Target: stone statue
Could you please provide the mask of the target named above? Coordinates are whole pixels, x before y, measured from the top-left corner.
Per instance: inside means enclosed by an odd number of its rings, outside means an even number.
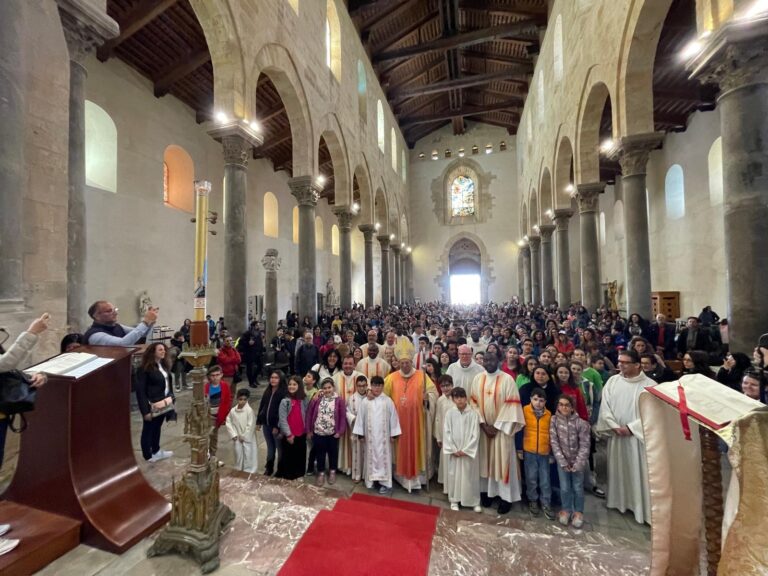
[[[618,290],[617,281],[612,281],[608,283],[608,304],[609,310],[614,312],[619,310],[618,309],[617,294]]]
[[[143,317],[152,305],[152,301],[146,290],[145,290],[140,293],[138,300],[139,300],[139,307],[140,317]]]
[[[326,287],[326,306],[332,307],[337,305],[337,299],[334,287],[330,278],[329,277]]]

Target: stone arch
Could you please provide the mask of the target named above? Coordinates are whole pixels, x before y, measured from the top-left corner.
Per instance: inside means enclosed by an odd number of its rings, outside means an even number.
[[[253,98],[251,110],[254,117],[256,108],[255,98],[258,79],[261,73],[266,74],[275,86],[286,110],[290,124],[292,141],[292,163],[294,176],[313,175],[317,155],[313,145],[312,129],[310,109],[300,76],[291,55],[287,49],[277,44],[266,44],[259,51],[254,60],[253,68],[249,77],[249,88],[248,93]]]
[[[370,171],[367,160],[364,154],[361,154],[361,158],[354,170],[353,174],[357,181],[360,195],[360,211],[359,211],[361,223],[366,224],[372,224],[375,218],[373,196],[371,185]]]
[[[380,235],[389,234],[389,217],[388,219],[389,208],[386,195],[383,186],[381,186],[376,190],[374,208],[374,213],[375,223],[379,224],[379,228],[377,232]]]
[[[521,218],[520,227],[522,234],[524,235],[528,234],[528,226],[529,222],[528,215],[528,209],[527,204],[525,200],[523,200],[522,203],[520,218]]]
[[[541,174],[539,189],[539,197],[540,201],[539,210],[540,210],[538,224],[549,223],[549,219],[546,214],[554,208],[554,202],[552,190],[552,180],[551,173],[548,167],[544,167]]]
[[[496,177],[482,168],[480,164],[470,158],[465,157],[457,159],[449,164],[444,170],[441,176],[434,179],[431,186],[432,190],[433,210],[440,224],[467,224],[484,222],[490,218],[493,206],[493,198],[490,192],[490,183]],[[453,216],[449,196],[450,187],[455,178],[462,175],[472,178],[475,184],[475,212],[473,216]]]
[[[606,83],[600,80],[594,81],[595,71],[598,67],[594,66],[587,76],[582,94],[578,125],[577,140],[577,161],[575,165],[576,179],[577,183],[588,183],[600,181],[599,169],[600,125],[604,107],[607,101],[613,102],[610,91]],[[615,132],[617,125],[615,119],[616,107],[612,106],[613,121],[612,125]]]
[[[439,289],[441,301],[448,302],[450,299],[450,263],[451,251],[456,244],[465,241],[471,242],[479,249],[480,257],[481,297],[481,303],[485,303],[489,302],[489,288],[495,281],[493,261],[483,241],[478,235],[466,231],[453,235],[445,244],[445,248],[438,261],[438,273],[435,277],[434,280]]]
[[[407,245],[409,244],[409,233],[408,220],[406,215],[404,211],[400,213],[399,224],[399,228],[400,240]]]
[[[532,188],[529,197],[529,201],[528,205],[529,209],[528,214],[528,222],[530,229],[526,230],[525,233],[530,233],[534,226],[539,225],[539,214],[538,207],[539,203],[538,198],[538,194],[536,188]]]
[[[334,187],[334,205],[339,206],[352,206],[352,188],[349,175],[349,166],[346,143],[340,123],[335,113],[329,113],[323,119],[317,130],[320,134],[318,140],[319,146],[319,138],[323,138],[327,145],[333,165]],[[316,168],[315,173],[319,173]]]
[[[650,132],[654,132],[653,93],[653,78],[654,64],[658,43],[665,19],[673,0],[646,0],[642,2],[635,2],[628,12],[619,57],[617,101],[618,115],[618,128],[617,132],[620,136]]]
[[[243,50],[237,25],[229,2],[210,2],[206,0],[190,0],[191,5],[205,36],[212,63],[214,82],[214,109],[235,117],[248,119],[255,116],[255,88],[248,91],[246,71],[242,55]]]
[[[554,196],[555,208],[569,208],[571,204],[571,197],[567,187],[574,184],[571,179],[571,168],[573,161],[573,148],[570,140],[567,136],[563,136],[558,145],[555,160],[554,189]]]

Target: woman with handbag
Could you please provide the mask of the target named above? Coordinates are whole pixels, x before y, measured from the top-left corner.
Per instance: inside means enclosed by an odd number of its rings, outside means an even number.
[[[154,463],[172,456],[174,452],[160,450],[160,435],[163,422],[169,420],[176,420],[176,414],[174,410],[174,398],[171,382],[171,373],[166,346],[159,341],[148,346],[142,356],[141,365],[137,373],[136,393],[139,409],[143,417],[143,425],[140,442],[143,458],[149,462]]]

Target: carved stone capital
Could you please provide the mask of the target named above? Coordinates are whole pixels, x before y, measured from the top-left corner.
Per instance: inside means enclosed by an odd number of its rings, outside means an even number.
[[[555,222],[556,230],[559,231],[567,231],[570,218],[573,216],[573,211],[570,209],[554,209],[553,221]]]
[[[333,213],[336,215],[340,232],[350,232],[352,227],[352,221],[355,215],[350,212],[344,207],[340,207],[333,210]]]
[[[82,66],[83,61],[88,53],[106,41],[119,35],[120,30],[117,22],[86,0],[57,0],[58,8],[63,29],[69,52],[70,60]]]
[[[551,224],[539,224],[539,230],[541,235],[541,239],[542,243],[547,243],[551,242],[552,235],[555,229],[555,225]]]
[[[396,257],[399,257],[402,249],[401,248],[400,244],[393,244],[392,246],[391,244],[391,249]]]
[[[261,261],[261,262],[265,269],[269,272],[275,272],[279,270],[281,265],[281,257],[279,257],[277,249],[267,249],[265,254]]]
[[[523,257],[525,260],[529,260],[531,255],[530,246],[527,244],[520,248],[520,252]]]
[[[260,146],[264,138],[247,124],[242,121],[233,120],[225,124],[219,124],[207,131],[213,138],[222,143],[224,153],[225,165],[233,165],[246,168],[252,148]]]
[[[224,154],[225,165],[235,165],[243,168],[247,168],[248,158],[252,148],[250,143],[238,135],[228,135],[222,137],[222,142]]]
[[[291,191],[300,206],[316,206],[321,191],[320,187],[311,176],[301,176],[290,179],[288,183]]]
[[[528,241],[531,252],[533,255],[537,255],[540,251],[541,237],[537,235],[529,235]]]
[[[599,209],[599,195],[604,192],[606,183],[602,182],[596,182],[577,185],[577,193],[576,197],[578,204],[580,214],[593,213]]]
[[[652,132],[654,133],[641,134],[626,136],[620,139],[620,143],[616,153],[617,157],[622,169],[622,174],[624,177],[645,174],[650,152],[660,146],[665,135],[661,132]]]
[[[721,98],[733,90],[757,83],[768,83],[768,17],[764,16],[748,19],[734,19],[729,21],[705,40],[705,48],[689,62],[687,68],[691,73],[691,77],[697,78],[703,83],[717,83],[721,89]]]
[[[362,224],[357,227],[363,234],[365,243],[372,243],[375,230],[374,224]]]
[[[390,248],[390,237],[387,235],[380,235],[376,237],[380,244],[382,252],[386,251],[388,252]]]

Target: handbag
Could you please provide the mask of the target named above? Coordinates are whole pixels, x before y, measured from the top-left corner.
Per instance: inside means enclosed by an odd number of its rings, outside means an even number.
[[[31,379],[18,369],[0,373],[0,412],[6,415],[9,421],[9,428],[14,432],[22,432],[28,427],[24,413],[34,410],[36,391],[31,385]],[[20,416],[21,425],[15,425],[16,415]]]
[[[170,397],[166,397],[159,401],[150,403],[152,416],[155,417],[168,413],[174,409],[173,399],[169,396]]]

